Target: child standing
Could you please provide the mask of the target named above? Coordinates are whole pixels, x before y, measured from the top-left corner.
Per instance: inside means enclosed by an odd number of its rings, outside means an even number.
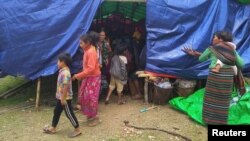
[[[72,101],[73,92],[72,91],[72,86],[71,75],[69,67],[71,64],[72,60],[69,54],[65,53],[63,53],[59,55],[57,64],[59,69],[59,73],[57,81],[57,88],[56,97],[57,101],[56,106],[54,110],[54,114],[52,122],[52,127],[46,127],[43,129],[44,133],[51,134],[57,133],[56,132],[56,128],[60,118],[60,116],[63,110],[73,126],[75,128],[73,132],[68,135],[69,138],[72,138],[77,136],[81,134],[81,130],[80,132],[78,121],[73,111],[71,103]]]
[[[106,105],[109,104],[109,99],[111,95],[111,94],[115,88],[117,88],[118,98],[118,104],[120,105],[125,103],[125,102],[122,98],[122,93],[124,86],[127,82],[127,71],[126,69],[127,59],[123,54],[126,48],[126,46],[121,44],[120,46],[116,47],[117,50],[115,55],[112,57],[110,70],[111,78],[109,86],[109,89],[108,94],[106,98],[105,103]]]

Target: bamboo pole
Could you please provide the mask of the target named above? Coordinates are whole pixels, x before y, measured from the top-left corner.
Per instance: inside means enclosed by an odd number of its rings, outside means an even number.
[[[149,103],[148,98],[148,91],[149,79],[150,75],[149,74],[145,74],[144,72],[139,71],[135,73],[139,76],[137,77],[143,77],[145,79],[144,86],[144,99],[146,104],[148,104]]]
[[[144,90],[144,95],[145,103],[148,104],[149,103],[148,100],[148,84],[149,78],[147,77],[145,77]]]
[[[40,92],[41,84],[41,78],[38,78],[37,82],[37,86],[36,99],[36,106],[35,106],[38,110],[39,106]]]

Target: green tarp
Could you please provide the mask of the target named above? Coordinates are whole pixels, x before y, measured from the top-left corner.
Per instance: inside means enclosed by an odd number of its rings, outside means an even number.
[[[239,0],[240,3],[245,4],[250,4],[250,0]]]
[[[172,107],[185,113],[189,116],[194,120],[203,125],[205,125],[205,124],[202,120],[202,113],[203,99],[205,91],[205,89],[200,89],[193,94],[186,98],[184,97],[178,97],[173,99],[169,101],[169,103]],[[228,124],[231,125],[250,124],[250,91],[249,91],[245,94],[244,94],[236,104],[231,106],[229,110]],[[232,97],[236,96],[236,93],[232,93]]]
[[[146,11],[146,5],[145,3],[137,2],[114,2],[104,1],[101,6],[97,12],[95,19],[104,19],[108,17],[113,14],[121,14],[125,17],[131,19],[136,22],[141,21],[139,20],[145,19]]]

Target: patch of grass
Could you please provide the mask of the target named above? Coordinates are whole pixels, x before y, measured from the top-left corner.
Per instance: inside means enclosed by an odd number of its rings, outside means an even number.
[[[7,91],[20,85],[24,83],[25,82],[27,81],[23,78],[21,77],[5,76],[7,77],[1,78],[0,79],[0,94],[1,94]]]
[[[18,92],[12,96],[11,96],[6,99],[0,99],[0,106],[14,106],[18,104],[22,103],[30,99],[31,97],[34,101],[35,100],[36,94],[36,87],[37,81],[33,81],[31,86],[28,87]],[[40,100],[40,104],[42,101],[42,100],[47,99],[51,97],[55,97],[56,80],[54,76],[50,77],[43,77],[41,80]],[[17,77],[7,76],[3,78],[0,78],[0,95],[4,92],[21,85],[22,84],[28,81],[21,77]]]
[[[31,88],[27,88],[17,93],[17,94],[6,99],[0,99],[0,106],[4,106],[13,105],[23,102],[29,99],[30,98],[32,93],[33,93],[33,89]],[[0,78],[0,95],[9,90],[19,86],[24,83],[28,81],[23,78],[24,77],[19,77],[7,76],[3,78]]]
[[[33,98],[34,100],[35,96],[35,86],[31,86],[33,87],[29,87],[19,92],[13,96],[10,97],[6,99],[0,99],[0,106],[13,106],[24,102],[30,99],[31,98]]]

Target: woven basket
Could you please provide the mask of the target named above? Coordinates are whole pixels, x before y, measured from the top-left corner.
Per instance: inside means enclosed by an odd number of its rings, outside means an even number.
[[[155,104],[162,105],[167,104],[169,100],[173,97],[173,90],[172,86],[171,88],[161,88],[155,85],[154,84],[153,97],[153,103]]]
[[[196,81],[194,80],[188,80],[180,79],[176,88],[177,92],[178,95],[182,97],[186,97],[192,94],[194,91],[196,85]]]
[[[182,97],[186,97],[190,95],[194,92],[194,88],[196,87],[185,88],[177,87],[177,94]]]

